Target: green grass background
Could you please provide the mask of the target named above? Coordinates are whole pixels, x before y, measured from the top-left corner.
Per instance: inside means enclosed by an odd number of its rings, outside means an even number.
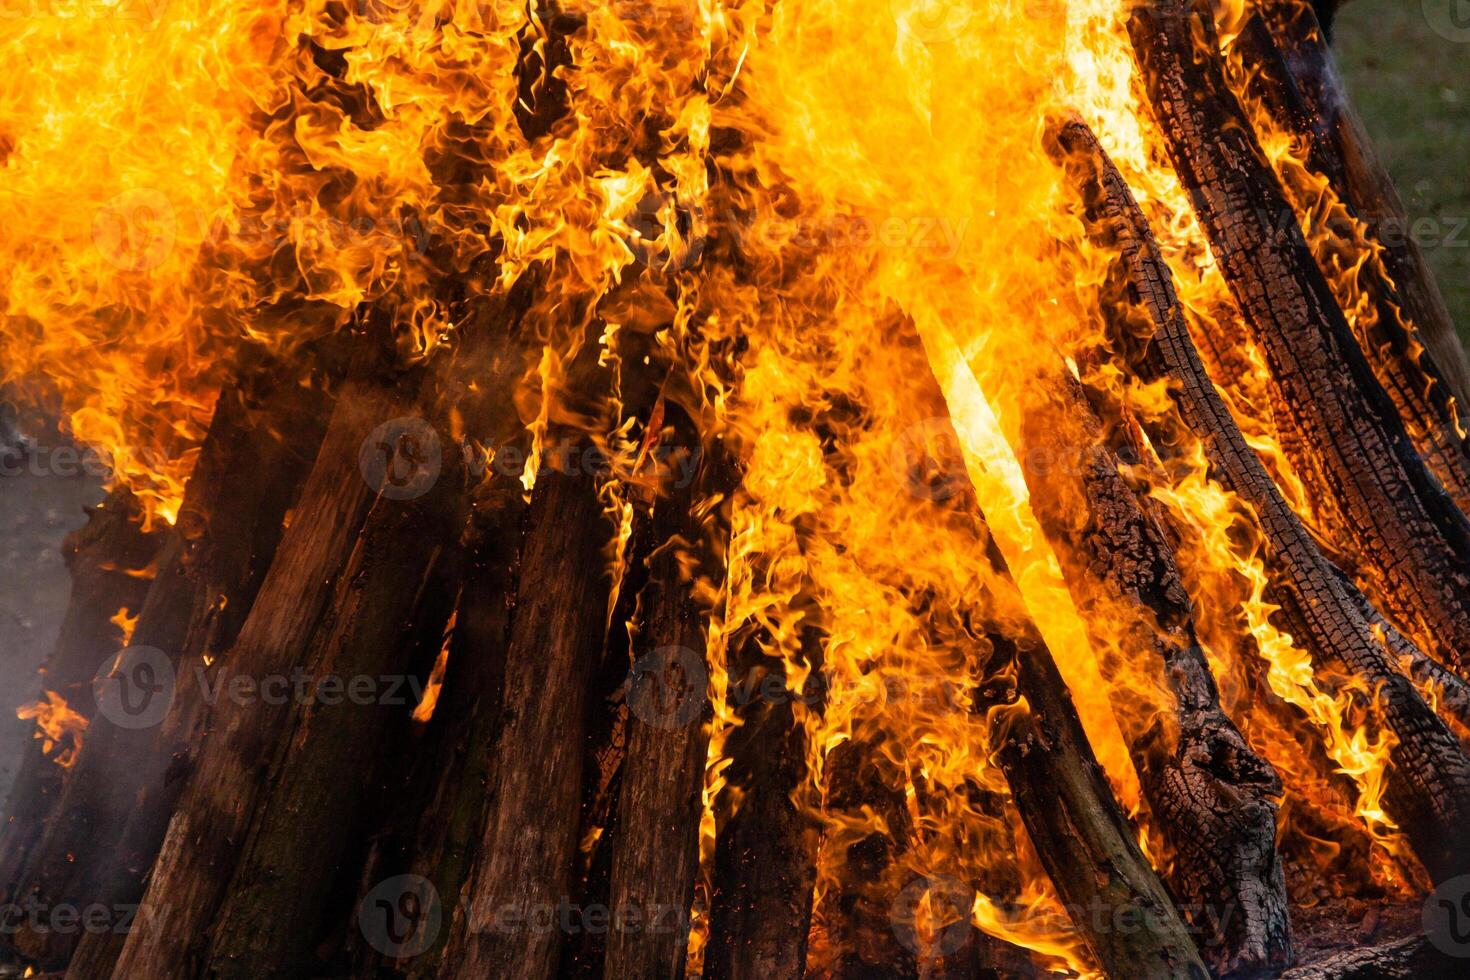
[[[1448,5],[1461,0],[1350,0],[1338,11],[1333,42],[1350,93],[1405,204],[1412,229],[1415,220],[1426,217],[1439,221],[1437,238],[1446,237],[1457,222],[1467,222],[1453,241],[1421,242],[1462,339],[1470,345],[1470,43],[1449,40],[1432,30],[1424,8],[1426,4]]]

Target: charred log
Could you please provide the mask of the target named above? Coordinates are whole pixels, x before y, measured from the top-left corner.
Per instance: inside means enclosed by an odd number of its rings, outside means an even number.
[[[1250,975],[1286,965],[1292,957],[1284,878],[1275,847],[1276,803],[1282,787],[1271,765],[1254,752],[1220,706],[1219,693],[1195,631],[1192,607],[1158,518],[1123,477],[1076,380],[1066,376],[1050,379],[1048,404],[1027,414],[1020,453],[1037,516],[1057,550],[1079,611],[1094,628],[1093,640],[1153,818],[1173,856],[1167,880],[1175,897],[1197,912],[1200,944],[1218,975]],[[1141,671],[1136,662],[1145,651],[1153,661]],[[1129,660],[1143,683],[1129,683]],[[1081,485],[1070,489],[1060,477]]]
[[[1295,222],[1272,227],[1268,217],[1291,212],[1213,55],[1201,59],[1193,41],[1192,26],[1210,37],[1213,27],[1172,0],[1135,11],[1128,23],[1151,102],[1178,173],[1191,197],[1252,337],[1264,353],[1273,379],[1276,420],[1294,433],[1286,448],[1303,481],[1344,532],[1353,536],[1376,587],[1371,590],[1391,618],[1438,642],[1435,653],[1464,673],[1461,651],[1470,650],[1470,525],[1419,457],[1386,393],[1373,374]]]
[[[731,736],[728,752],[733,761],[726,780],[739,791],[740,805],[725,821],[717,838],[708,948],[705,954],[705,975],[713,980],[793,980],[803,975],[812,907],[818,828],[793,800],[804,778],[807,740],[796,715],[794,700],[816,701],[820,692],[791,691],[780,664],[763,655],[755,636],[735,648],[730,673],[737,690],[779,690],[787,693],[779,698],[737,697],[735,710],[742,723]],[[805,631],[809,663],[820,664],[820,636],[810,624]]]
[[[1470,506],[1470,443],[1461,426],[1466,374],[1464,354],[1417,244],[1409,233],[1403,208],[1350,103],[1343,97],[1333,58],[1308,7],[1292,0],[1256,4],[1229,51],[1239,55],[1246,79],[1235,82],[1307,151],[1307,164],[1341,194],[1346,220],[1325,216],[1325,227],[1313,228],[1319,263],[1351,266],[1365,251],[1377,255],[1355,273],[1371,305],[1351,320],[1361,349],[1405,424],[1408,434],[1462,510]]]
[[[1362,611],[1367,601],[1353,594],[1349,582],[1325,558],[1246,443],[1205,371],[1189,336],[1167,270],[1130,191],[1086,127],[1076,122],[1062,126],[1058,139],[1086,202],[1096,239],[1121,251],[1119,298],[1144,307],[1149,321],[1133,335],[1124,327],[1115,341],[1125,360],[1146,380],[1166,378],[1184,424],[1203,443],[1212,465],[1212,475],[1254,508],[1268,546],[1268,568],[1291,633],[1307,646],[1316,661],[1340,666],[1377,692],[1377,709],[1397,737],[1386,802],[1433,877],[1440,879],[1464,872],[1469,857],[1452,828],[1470,812],[1470,764],[1457,741],[1398,668]],[[1153,432],[1157,445],[1179,445],[1181,436],[1165,426]]]
[[[163,823],[153,820],[154,831],[138,846],[139,828],[128,825],[152,809],[153,797],[164,792],[177,730],[188,731],[201,698],[195,696],[193,674],[232,640],[251,604],[282,532],[282,522],[323,434],[313,420],[321,418],[325,400],[318,392],[283,380],[277,364],[256,368],[246,382],[222,394],[174,529],[140,611],[131,643],[132,650],[153,652],[114,666],[120,672],[163,670],[164,659],[172,670],[174,685],[134,705],[114,700],[110,707],[127,709],[123,716],[100,711],[90,725],[86,741],[26,877],[25,891],[48,904],[127,906],[141,897],[141,879],[163,834]],[[37,962],[65,967],[78,940],[77,933],[51,929],[35,936],[22,928],[16,942]],[[85,933],[91,942],[116,941],[116,933]]]
[[[538,480],[531,506],[506,664],[502,716],[488,766],[490,782],[474,863],[445,957],[445,976],[547,976],[555,970],[563,938],[554,914],[571,890],[584,762],[583,743],[589,724],[591,687],[598,670],[608,609],[608,582],[603,551],[614,531],[603,516],[591,474],[550,471]]]
[[[348,379],[339,395],[321,449],[253,608],[213,683],[223,692],[234,677],[242,691],[269,678],[288,677],[303,664],[316,663],[311,654],[319,633],[331,633],[333,607],[354,584],[340,575],[358,551],[359,534],[377,495],[359,470],[360,449],[382,420],[410,413],[420,378],[385,377],[367,369]],[[240,850],[245,846],[260,803],[267,795],[265,760],[275,759],[293,721],[291,705],[227,696],[215,705],[209,735],[151,872],[138,925],[125,944],[117,966],[118,975],[185,977],[199,969],[211,939],[209,925],[226,899]]]

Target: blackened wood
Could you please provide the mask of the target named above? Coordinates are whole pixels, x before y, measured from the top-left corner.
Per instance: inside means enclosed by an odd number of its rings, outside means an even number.
[[[992,698],[977,707],[990,713],[993,745],[1035,849],[1064,904],[1077,912],[1072,918],[1099,967],[1109,976],[1206,979],[1209,975],[1186,926],[1154,869],[1149,866],[1087,740],[1068,691],[1050,653],[1032,625],[1014,639],[999,630],[989,636],[993,650],[986,687]],[[1148,922],[1144,929],[1113,929],[1113,921]]]
[[[212,978],[302,976],[331,914],[334,875],[298,873],[312,864],[334,870],[354,851],[355,833],[381,799],[375,788],[385,779],[385,765],[410,737],[411,716],[438,653],[460,579],[471,482],[468,456],[441,440],[429,456],[433,483],[403,499],[386,492],[375,501],[340,576],[328,619],[308,648],[304,668],[319,693],[293,703],[286,738],[264,779],[266,786],[215,922],[204,970]],[[519,305],[528,294],[518,290],[513,299],[479,301],[461,327],[455,346],[436,357],[419,399],[420,425],[448,433],[452,414],[470,431],[479,432],[504,395],[480,396],[476,385],[519,330]],[[361,681],[369,697],[352,696]],[[336,687],[328,701],[326,684]]]
[[[1369,301],[1369,309],[1351,321],[1361,349],[1403,419],[1412,441],[1462,509],[1470,509],[1470,443],[1457,418],[1464,407],[1464,354],[1394,190],[1340,85],[1334,62],[1308,7],[1297,0],[1272,0],[1254,5],[1230,49],[1245,77],[1231,80],[1269,114],[1271,121],[1307,150],[1307,167],[1326,178],[1347,213],[1346,223],[1329,215],[1326,226],[1313,229],[1319,263],[1352,268],[1370,248],[1377,254],[1353,273]],[[1296,220],[1288,211],[1281,220]],[[1298,202],[1309,209],[1315,201]]]
[[[1270,219],[1291,212],[1232,93],[1226,87],[1212,42],[1202,54],[1193,38],[1212,38],[1213,27],[1180,0],[1163,0],[1134,10],[1128,23],[1148,94],[1177,172],[1188,191],[1252,336],[1265,355],[1273,381],[1275,418],[1295,435],[1286,446],[1296,470],[1317,501],[1356,542],[1358,557],[1377,579],[1373,593],[1391,619],[1440,644],[1435,652],[1464,672],[1470,644],[1470,525],[1417,454],[1390,400],[1370,368],[1296,224]]]
[[[1292,958],[1284,872],[1275,846],[1276,802],[1283,788],[1271,765],[1254,752],[1221,707],[1219,692],[1196,633],[1193,609],[1155,507],[1126,482],[1077,381],[1061,372],[1040,385],[1042,403],[1031,406],[1023,426],[1021,459],[1034,509],[1057,553],[1078,611],[1091,630],[1116,717],[1137,769],[1152,818],[1170,852],[1166,880],[1184,908],[1194,909],[1200,947],[1219,976],[1253,975],[1286,966]]]
[[[233,872],[267,787],[265,778],[293,720],[292,705],[220,696],[213,709],[210,734],[172,820],[150,876],[141,915],[118,960],[114,976],[191,977],[199,970],[211,939],[209,929],[227,894]],[[363,443],[383,421],[411,413],[419,377],[383,378],[365,371],[344,382],[319,453],[291,521],[240,634],[222,661],[215,683],[228,685],[234,676],[258,683],[273,677],[291,677],[292,671],[309,662],[318,635],[332,632],[331,608],[354,583],[341,577],[358,547],[361,528],[377,497],[358,467]]]
[[[1470,816],[1470,759],[1392,659],[1363,610],[1367,600],[1353,594],[1351,583],[1325,558],[1244,439],[1202,365],[1188,333],[1167,268],[1128,187],[1085,126],[1074,121],[1061,127],[1058,140],[1067,153],[1071,176],[1087,202],[1095,240],[1120,251],[1122,281],[1111,290],[1120,310],[1142,307],[1147,323],[1118,328],[1114,342],[1126,362],[1145,380],[1167,379],[1182,422],[1203,445],[1210,459],[1212,476],[1254,508],[1266,545],[1267,568],[1273,584],[1272,600],[1280,606],[1289,632],[1319,662],[1348,672],[1373,691],[1382,722],[1397,736],[1384,802],[1432,876],[1439,879],[1465,872],[1470,855],[1453,828]],[[1183,437],[1165,427],[1150,433],[1156,445],[1180,445]]]
[[[1449,956],[1437,949],[1424,936],[1412,936],[1383,945],[1349,950],[1329,956],[1314,963],[1290,970],[1281,975],[1281,980],[1451,980],[1464,976],[1464,960]]]
[[[1380,230],[1387,265],[1409,317],[1433,359],[1427,375],[1444,381],[1462,412],[1470,410],[1470,362],[1428,263],[1411,228],[1403,203],[1348,95],[1324,31],[1315,30],[1312,14],[1286,0],[1271,0],[1260,7],[1273,37],[1286,54],[1286,61],[1314,124],[1314,147],[1331,148],[1340,162],[1340,173],[1330,173],[1338,192],[1372,228]],[[1324,30],[1329,26],[1318,5],[1316,16]]]
[[[803,975],[811,917],[819,828],[809,815],[798,808],[794,798],[806,775],[807,737],[795,711],[797,698],[818,711],[820,691],[791,691],[780,665],[761,655],[760,644],[753,638],[736,645],[731,660],[732,689],[749,692],[779,690],[786,693],[778,699],[751,694],[736,698],[734,710],[741,723],[730,736],[726,752],[733,761],[725,777],[739,797],[738,809],[724,821],[717,837],[711,903],[709,940],[705,953],[705,976],[713,980],[796,980]],[[810,664],[820,665],[820,640],[811,624],[804,625]]]
[[[613,848],[609,902],[615,920],[608,936],[604,973],[606,978],[678,978],[684,975],[690,911],[699,864],[698,838],[710,718],[706,640],[709,612],[706,595],[723,576],[728,524],[720,514],[709,509],[707,497],[723,495],[723,460],[703,454],[692,418],[671,399],[661,403],[665,430],[655,452],[659,468],[665,470],[653,512],[653,552],[634,638],[627,744],[620,777],[619,834]]]
[[[890,914],[893,890],[884,886],[892,880],[893,867],[913,845],[915,830],[904,802],[908,776],[894,758],[903,752],[880,736],[849,740],[834,748],[827,756],[824,812],[840,825],[882,825],[854,841],[850,833],[844,835],[842,853],[834,855],[836,881],[828,896],[825,913],[838,955],[833,974],[843,980],[875,980],[879,977],[913,980],[920,975],[915,951],[903,944]]]
[[[136,614],[145,600],[165,536],[161,531],[143,532],[140,506],[128,491],[118,488],[93,510],[87,523],[67,537],[62,550],[72,578],[72,591],[56,643],[42,670],[41,700],[59,696],[77,714],[89,720],[96,711],[91,686],[95,674],[122,646],[121,630],[112,620],[123,607]],[[33,853],[58,814],[56,807],[71,772],[58,764],[57,756],[75,746],[59,746],[48,755],[39,739],[26,745],[8,801],[4,831],[0,838],[0,880],[6,901],[22,903],[33,900],[34,882],[29,875]]]
[[[174,667],[175,683],[162,697],[193,699],[191,672],[232,638],[249,607],[282,532],[282,522],[321,440],[325,398],[318,390],[301,386],[278,365],[267,365],[221,395],[157,574],[141,607],[131,645],[158,649]],[[155,726],[120,727],[100,712],[89,726],[88,737],[27,876],[29,890],[51,904],[124,906],[141,897],[141,876],[154,855],[147,847],[136,849],[123,834],[129,820],[162,786],[171,761],[171,740]],[[33,936],[23,930],[17,940],[34,960],[60,968],[66,965],[82,933],[53,930]],[[164,824],[157,821],[151,847],[161,841]],[[95,943],[115,933],[86,933]]]
[[[948,500],[952,519],[968,525],[981,559],[992,569],[986,596],[976,596],[978,607],[991,610],[989,623],[977,611],[966,633],[975,637],[973,656],[979,677],[973,710],[987,719],[988,749],[1000,766],[1034,849],[1095,963],[1106,975],[1153,978],[1207,978],[1209,974],[1184,919],[1144,853],[1090,745],[1066,685],[1015,584],[1005,560],[985,525],[977,499],[965,486]],[[939,397],[938,383],[930,376],[915,387]],[[963,472],[962,460],[938,468],[939,473]],[[1115,929],[1114,922],[1146,923],[1140,928]],[[952,447],[963,445],[952,431],[947,441]]]
[[[487,976],[538,978],[554,974],[564,936],[558,920],[561,903],[570,891],[570,877],[576,852],[584,758],[583,742],[589,726],[590,694],[603,646],[609,598],[609,576],[604,551],[614,533],[597,498],[595,476],[579,469],[568,472],[551,468],[539,477],[533,494],[506,664],[502,715],[489,766],[490,785],[474,863],[444,962],[443,975],[469,979]]]

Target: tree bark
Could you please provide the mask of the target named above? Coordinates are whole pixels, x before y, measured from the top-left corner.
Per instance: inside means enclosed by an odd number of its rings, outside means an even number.
[[[1353,273],[1369,300],[1370,310],[1350,320],[1360,347],[1404,422],[1412,441],[1462,510],[1470,509],[1470,445],[1459,420],[1466,374],[1463,350],[1393,188],[1340,84],[1334,61],[1308,5],[1295,0],[1269,0],[1255,5],[1229,51],[1239,56],[1245,78],[1231,78],[1243,98],[1254,100],[1307,151],[1307,166],[1327,179],[1346,211],[1346,222],[1328,214],[1323,225],[1314,229],[1312,247],[1324,272],[1334,267],[1351,269],[1369,252],[1369,260]],[[1293,201],[1309,214],[1316,204],[1317,188],[1307,190],[1311,199]],[[1284,184],[1288,197],[1301,197]]]
[[[1284,876],[1275,845],[1276,802],[1283,788],[1271,765],[1255,753],[1221,707],[1218,689],[1196,634],[1193,609],[1157,514],[1124,479],[1079,384],[1068,374],[1043,381],[1045,405],[1032,405],[1024,422],[1020,456],[1036,514],[1057,551],[1073,598],[1092,635],[1120,727],[1129,746],[1153,820],[1172,854],[1166,879],[1183,907],[1198,910],[1192,919],[1203,951],[1220,976],[1256,975],[1288,965],[1292,955]]]
[[[1258,458],[1244,440],[1205,370],[1191,341],[1166,267],[1130,191],[1086,127],[1075,122],[1061,126],[1057,137],[1075,184],[1081,189],[1095,240],[1121,252],[1120,282],[1112,289],[1121,311],[1142,307],[1148,323],[1120,328],[1114,342],[1125,361],[1146,381],[1166,378],[1184,425],[1202,442],[1210,459],[1213,476],[1255,509],[1267,547],[1267,568],[1290,633],[1310,651],[1315,662],[1336,665],[1364,681],[1375,693],[1382,722],[1397,735],[1385,802],[1434,879],[1439,880],[1464,872],[1470,856],[1453,828],[1470,815],[1470,764],[1453,735],[1435,715],[1394,662],[1362,612],[1367,600],[1353,595],[1349,581],[1324,558],[1298,517],[1287,505]],[[1156,445],[1179,445],[1182,437],[1161,422],[1150,434]]]
[[[187,673],[235,635],[282,532],[282,522],[320,441],[324,397],[279,373],[279,364],[251,368],[247,380],[221,395],[177,521],[159,560],[160,569],[142,605],[130,646],[160,650],[183,680],[161,697],[189,699]],[[142,798],[161,789],[172,753],[155,725],[123,728],[101,711],[92,720],[85,745],[27,874],[26,890],[50,903],[121,905],[135,902],[141,893],[140,878],[154,855],[129,848],[122,831]],[[75,931],[51,930],[36,935],[22,928],[16,942],[35,960],[58,969],[66,965],[81,936]],[[114,933],[87,933],[95,942]]]
[[[444,975],[466,979],[488,976],[537,978],[554,974],[564,936],[556,919],[562,902],[569,894],[578,831],[584,757],[583,744],[589,725],[590,691],[600,663],[610,590],[603,550],[614,534],[600,507],[592,474],[551,470],[540,477],[533,496],[505,670],[504,712],[489,766],[490,786],[475,861],[445,958]]]
[[[1202,59],[1193,42],[1191,25],[1212,38],[1213,24],[1188,11],[1182,0],[1163,0],[1134,10],[1128,23],[1151,103],[1162,127],[1174,165],[1191,197],[1252,336],[1265,355],[1273,380],[1277,424],[1293,432],[1285,446],[1298,473],[1337,528],[1355,538],[1359,558],[1390,618],[1436,643],[1436,653],[1465,676],[1470,645],[1470,526],[1416,452],[1388,396],[1376,380],[1295,223],[1269,220],[1291,211],[1251,135],[1251,128],[1225,85],[1214,46]]]
[[[153,866],[138,923],[126,942],[113,976],[192,977],[201,969],[211,937],[210,926],[225,900],[241,851],[247,844],[277,748],[284,745],[292,722],[291,705],[228,695],[233,681],[241,691],[316,663],[317,640],[349,635],[356,620],[349,615],[339,625],[331,610],[344,603],[348,614],[358,610],[350,594],[356,584],[342,574],[360,553],[359,533],[378,496],[358,468],[361,448],[380,422],[411,413],[420,377],[384,378],[366,370],[354,373],[341,390],[314,466],[251,611],[214,681],[218,695],[207,739]],[[395,624],[380,621],[376,626],[389,631]]]
[[[124,489],[116,489],[93,511],[87,524],[67,537],[62,549],[72,577],[72,590],[56,644],[42,671],[41,700],[60,698],[73,712],[90,721],[96,712],[91,685],[98,670],[122,647],[122,631],[112,620],[120,608],[138,612],[149,590],[165,535],[160,531],[144,532],[138,502]],[[0,837],[0,876],[6,902],[22,904],[47,900],[37,892],[32,868],[51,864],[37,850],[49,829],[66,816],[57,805],[76,770],[62,767],[58,761],[77,748],[71,742],[58,743],[49,753],[39,738],[27,745],[9,798],[4,833]],[[80,735],[84,751],[88,734]]]
[[[1393,942],[1373,947],[1348,950],[1325,958],[1317,962],[1288,971],[1281,975],[1281,980],[1449,980],[1463,976],[1463,959],[1455,959],[1439,951],[1424,936],[1413,936]]]

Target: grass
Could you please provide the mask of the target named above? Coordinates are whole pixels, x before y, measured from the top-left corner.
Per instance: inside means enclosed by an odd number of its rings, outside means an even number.
[[[1441,21],[1459,0],[1351,0],[1338,12],[1333,42],[1348,89],[1406,206],[1411,227],[1423,218],[1434,222],[1430,234],[1418,236],[1463,341],[1470,345],[1470,71],[1470,31],[1459,32],[1460,40],[1449,39],[1432,26],[1431,17],[1437,13]]]

